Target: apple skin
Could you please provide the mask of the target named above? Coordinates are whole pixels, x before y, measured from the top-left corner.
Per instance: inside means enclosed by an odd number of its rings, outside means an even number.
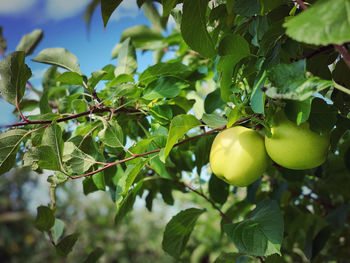
[[[289,169],[298,170],[302,170],[314,168],[322,164],[326,159],[329,146],[329,135],[324,135],[322,136],[310,130],[308,122],[303,123],[299,126],[289,120],[281,110],[276,114],[275,123],[271,128],[272,138],[265,137],[265,145],[267,152],[271,159],[279,165]]]
[[[244,187],[249,185],[258,179],[266,169],[268,164],[269,159],[266,152],[263,138],[261,137],[259,133],[254,130],[241,126],[237,126],[225,130],[219,133],[215,138],[212,145],[210,153],[210,165],[213,172],[216,176],[230,184],[235,186]]]

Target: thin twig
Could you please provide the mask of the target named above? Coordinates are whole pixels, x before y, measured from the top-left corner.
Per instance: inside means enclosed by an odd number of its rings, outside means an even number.
[[[121,112],[132,113],[139,112],[138,110],[132,109],[120,108],[116,110],[110,107],[105,106],[98,108],[94,107],[90,110],[81,113],[75,114],[73,114],[70,116],[55,120],[57,121],[55,122],[63,122],[74,119],[79,118],[79,117],[89,115],[93,113],[101,113],[111,111],[111,110],[115,112]],[[29,120],[26,122],[20,122],[8,125],[2,126],[0,126],[0,128],[8,128],[21,126],[37,124],[48,124],[52,123],[52,120],[41,120],[33,121]]]

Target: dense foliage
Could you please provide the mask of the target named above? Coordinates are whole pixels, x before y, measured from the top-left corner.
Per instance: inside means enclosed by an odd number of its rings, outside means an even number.
[[[159,194],[167,205],[172,206],[178,191],[191,196],[193,206],[177,213],[166,225],[160,247],[179,262],[208,262],[346,262],[350,256],[350,230],[348,222],[350,175],[350,57],[347,49],[350,38],[350,27],[347,19],[350,8],[349,0],[316,1],[262,0],[173,0],[149,1],[136,0],[153,26],[138,25],[124,31],[118,44],[113,48],[112,57],[117,59],[116,66],[110,64],[87,75],[81,72],[77,58],[66,49],[53,47],[40,51],[32,61],[51,65],[42,80],[42,90],[37,89],[30,84],[31,70],[25,63],[26,56],[33,53],[44,34],[41,30],[36,30],[23,37],[15,52],[6,55],[0,63],[1,95],[9,103],[15,105],[20,122],[4,127],[0,137],[0,173],[4,174],[14,167],[24,166],[49,176],[51,204],[37,207],[36,227],[45,234],[59,255],[66,258],[79,241],[79,234],[63,230],[63,221],[56,215],[56,189],[79,179],[85,195],[98,191],[108,191],[115,208],[114,227],[110,231],[119,232],[138,195],[145,199],[147,210],[153,210],[153,202]],[[326,162],[318,167],[306,170],[292,170],[282,167],[271,160],[262,177],[247,187],[232,186],[213,175],[208,164],[210,148],[217,132],[230,127],[240,125],[256,130],[263,136],[271,137],[271,128],[275,123],[276,112],[283,110],[288,119],[298,125],[307,125],[315,133],[330,137],[330,145]],[[113,12],[123,0],[93,0],[87,8],[84,18],[88,25],[95,9],[101,4],[101,14],[105,27]],[[138,71],[136,50],[154,53],[154,64],[142,72]],[[199,224],[210,229],[200,240],[190,241]],[[99,247],[88,256],[90,262],[96,262],[103,252]],[[1,36],[0,47],[5,53],[7,41]],[[27,98],[31,92],[39,96],[37,100]],[[175,25],[166,27],[170,17]],[[297,154],[306,156],[311,153],[301,152]],[[198,256],[194,261],[192,251]]]

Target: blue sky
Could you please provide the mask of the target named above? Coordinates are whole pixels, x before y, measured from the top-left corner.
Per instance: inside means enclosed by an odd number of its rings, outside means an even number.
[[[53,47],[63,47],[77,56],[83,73],[88,76],[94,71],[99,69],[108,64],[112,64],[116,65],[117,61],[111,59],[110,53],[113,48],[119,41],[121,33],[129,27],[142,24],[150,26],[149,22],[142,12],[137,6],[136,0],[124,0],[117,10],[113,14],[106,28],[104,30],[99,6],[93,15],[89,35],[83,17],[83,13],[86,6],[91,0],[0,0],[0,24],[3,28],[3,34],[7,41],[8,46],[6,54],[14,51],[22,36],[31,32],[35,29],[42,29],[44,32],[44,37],[32,55],[27,58],[26,62],[31,69],[33,74],[31,81],[36,87],[40,86],[42,76],[45,70],[49,66],[31,61],[42,49]],[[17,119],[11,114],[13,107],[1,98],[0,100],[0,108],[1,112],[0,125],[2,125],[14,122]],[[153,63],[152,54],[148,52],[144,55],[138,61],[139,66],[138,71],[140,72]]]

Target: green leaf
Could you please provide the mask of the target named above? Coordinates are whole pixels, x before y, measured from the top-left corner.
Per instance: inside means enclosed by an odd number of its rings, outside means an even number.
[[[25,152],[23,159],[23,166],[31,166],[31,169],[36,170],[39,168],[44,169],[56,171],[61,171],[61,166],[56,154],[56,153],[52,147],[47,145],[41,145],[39,146],[30,148],[29,150]]]
[[[331,226],[329,225],[321,229],[315,237],[312,244],[312,255],[311,259],[314,259],[324,247],[331,236],[333,232],[333,230]]]
[[[34,50],[42,39],[43,37],[43,31],[38,29],[35,30],[28,34],[23,36],[21,40],[16,49],[16,51],[24,51],[26,55],[27,56],[33,53]]]
[[[66,257],[72,250],[75,244],[78,239],[79,234],[77,233],[72,234],[67,236],[58,243],[56,247],[56,252],[61,256],[62,256]]]
[[[284,111],[289,120],[290,120],[298,125],[308,120],[310,114],[311,108],[312,96],[311,98],[301,101],[287,100],[286,103],[286,107],[285,105]]]
[[[100,172],[96,174],[95,173],[92,177],[92,180],[97,189],[100,190],[105,191],[106,189],[106,184],[105,179],[104,172]]]
[[[93,177],[88,177],[84,179],[82,183],[83,185],[83,191],[84,195],[87,195],[91,193],[99,190],[95,184],[92,178]]]
[[[84,263],[96,263],[104,253],[104,250],[103,249],[98,247],[99,248],[94,249],[83,262]]]
[[[91,76],[88,80],[87,85],[90,92],[94,90],[95,87],[98,83],[100,81],[108,74],[107,72],[102,70],[100,70],[92,72]]]
[[[116,120],[107,121],[103,118],[100,118],[102,119],[104,128],[98,134],[99,139],[105,144],[110,147],[123,147],[123,144],[124,138],[122,129]]]
[[[88,108],[86,100],[80,99],[76,99],[71,102],[72,109],[73,108],[75,113],[80,113],[84,112],[88,110]],[[86,120],[84,115],[81,117],[77,118],[80,122],[84,122]]]
[[[206,13],[208,5],[208,0],[192,0],[190,1],[184,1],[183,6],[183,13],[181,25],[181,33],[184,40],[190,48],[199,53],[203,56],[209,58],[213,58],[216,54],[215,45],[212,39],[207,30],[206,23],[207,25],[206,17]]]
[[[151,23],[153,28],[154,28],[158,31],[161,32],[162,29],[166,29],[163,25],[161,19],[160,15],[159,15],[158,11],[151,0],[146,0],[144,4],[142,5],[142,9],[144,14]]]
[[[271,11],[277,7],[283,4],[285,2],[282,0],[259,0],[259,5],[260,3],[261,10],[260,14],[263,15],[266,13]]]
[[[52,210],[49,208],[45,206],[41,206],[37,207],[37,216],[35,222],[35,227],[41,231],[48,231],[54,226],[55,220],[54,214]]]
[[[221,57],[217,65],[217,70],[222,73],[220,81],[221,97],[223,100],[227,102],[231,93],[232,76],[235,65],[243,58],[250,55],[250,51],[248,42],[242,37],[236,34],[229,34],[222,39],[219,45],[218,52]]]
[[[160,98],[174,98],[180,93],[181,89],[188,88],[189,84],[177,78],[168,76],[170,77],[161,77],[157,79],[150,83],[144,91],[143,94],[143,98],[148,100],[152,100]]]
[[[122,32],[120,43],[128,38],[130,38],[135,43],[141,43],[164,39],[161,33],[148,27],[149,26],[141,25],[136,25],[138,26],[131,27]]]
[[[310,44],[320,45],[337,44],[342,44],[350,41],[350,30],[349,32],[350,22],[349,16],[350,10],[350,2],[347,0],[338,0],[326,1],[318,1],[305,11],[293,18],[288,20],[283,26],[287,28],[286,33],[292,38],[300,42],[304,42]]]
[[[180,77],[184,74],[188,74],[190,72],[189,71],[188,67],[179,62],[169,62],[167,63],[159,63],[147,68],[140,76],[139,79],[140,82],[143,82],[152,80],[161,76],[169,76]]]
[[[62,137],[62,131],[59,125],[54,121],[55,122],[52,122],[50,126],[46,128],[42,139],[42,145],[46,145],[51,147],[53,150],[60,166],[62,172],[63,171],[64,171],[62,160],[64,143]]]
[[[86,7],[83,16],[83,18],[87,26],[88,31],[89,33],[90,27],[91,19],[94,12],[97,6],[100,4],[101,0],[92,0]]]
[[[29,133],[25,130],[21,129],[12,129],[0,134],[0,175],[3,174],[8,171],[15,165],[16,155],[19,148],[20,143],[25,139],[28,134]]]
[[[224,106],[225,104],[225,103],[221,98],[220,93],[220,89],[217,89],[212,92],[208,94],[206,98],[205,97],[204,106],[205,112],[209,114],[214,112],[215,110],[220,108]]]
[[[19,102],[19,108],[20,108],[22,112],[29,111],[31,111],[37,108],[39,103],[38,102],[37,100],[33,100],[29,99],[30,100],[24,99],[26,100],[22,100],[20,104]],[[17,107],[16,109],[14,109],[13,113],[18,113]]]
[[[137,176],[144,166],[146,165],[147,161],[141,161],[139,160],[137,164],[133,165],[135,164],[128,165],[127,168],[124,173],[123,176],[118,179],[117,186],[118,195],[125,195],[127,194],[129,189],[132,185]]]
[[[51,231],[52,237],[55,243],[57,243],[57,242],[63,233],[64,227],[64,222],[61,220],[57,218],[55,220],[54,226],[50,229]]]
[[[168,18],[171,13],[172,9],[176,6],[177,2],[177,0],[162,0],[161,2],[163,7],[162,20],[164,24],[168,19]]]
[[[209,157],[211,146],[216,135],[212,134],[213,135],[209,135],[201,137],[195,142],[195,148],[194,152],[195,156],[195,163],[197,167],[197,172],[200,176],[201,172],[201,168],[209,162]]]
[[[41,63],[48,64],[61,67],[70,71],[75,72],[79,74],[81,74],[77,57],[65,49],[63,48],[49,48],[42,50],[33,60],[33,61]]]
[[[115,217],[115,225],[118,226],[127,213],[129,213],[132,209],[137,195],[142,188],[143,182],[143,180],[142,180],[138,182],[135,187],[132,188],[118,206],[117,209],[117,213]]]
[[[260,75],[262,76],[257,77],[255,81],[253,91],[251,95],[250,103],[253,110],[256,113],[264,114],[265,112],[265,94],[262,90],[263,86],[265,85],[266,77],[266,71],[265,71]]]
[[[276,201],[268,200],[267,199],[257,204],[257,205],[249,218],[238,223],[224,225],[224,231],[234,243],[241,253],[246,253],[253,256],[266,256],[274,254],[280,254],[280,250],[283,237],[284,225],[283,218]]]
[[[123,42],[118,54],[118,64],[116,68],[115,69],[114,73],[116,77],[121,74],[132,74],[136,71],[137,67],[136,54],[135,48],[131,42],[130,38],[128,38]]]
[[[241,109],[242,107],[238,105],[234,107],[230,112],[227,119],[227,128],[229,128],[233,125],[234,125],[236,121],[237,121],[241,118],[242,114]]]
[[[306,78],[305,66],[306,68],[305,60],[301,60],[295,63],[287,64],[279,64],[275,66],[268,71],[268,78],[271,83],[266,92],[269,97],[277,99],[305,100],[310,97],[315,93],[327,88],[333,85],[333,82],[328,80],[323,80],[317,77]]]
[[[236,0],[234,3],[232,11],[234,13],[246,16],[252,16],[256,15],[260,13],[260,7],[258,1],[259,0]]]
[[[164,150],[164,154],[162,157],[164,161],[169,154],[172,148],[177,141],[186,134],[189,130],[198,126],[201,124],[200,121],[196,119],[193,115],[178,115],[172,119],[169,130],[169,133],[166,145]]]
[[[323,100],[319,98],[314,98],[311,105],[311,110],[309,118],[310,128],[312,130],[317,133],[324,134],[328,134],[334,127],[337,121],[337,110],[334,106],[330,105],[329,105]]]
[[[75,72],[65,72],[61,74],[56,78],[56,81],[62,82],[62,83],[70,85],[83,85],[83,77],[79,74]]]
[[[326,217],[327,222],[333,226],[341,229],[346,224],[348,212],[350,208],[350,205],[341,205],[328,213],[328,214]]]
[[[179,258],[184,250],[198,218],[204,211],[204,210],[193,208],[185,209],[173,217],[166,226],[163,237],[162,246],[165,251],[175,258]]]
[[[213,129],[228,125],[227,124],[227,120],[223,117],[216,114],[208,114],[204,113],[202,117],[203,122],[208,126]]]
[[[209,181],[209,192],[210,196],[214,201],[218,203],[223,204],[226,202],[229,192],[229,185],[225,182],[217,177],[216,175],[212,174]]]
[[[112,14],[120,4],[123,1],[121,0],[101,0],[101,12],[104,25],[105,28],[107,24],[109,19]]]
[[[221,56],[233,56],[230,58],[237,62],[241,59],[250,55],[250,51],[249,44],[243,37],[237,34],[228,34],[221,40],[219,46],[218,50],[218,54]]]
[[[0,89],[0,93],[5,99],[5,100],[13,105],[16,105],[16,101],[19,103],[24,95],[26,84],[29,78],[31,77],[32,73],[29,67],[25,63],[25,53],[22,51],[17,51],[12,53],[11,53],[4,58],[0,63],[0,72],[1,78]]]
[[[65,142],[64,145],[64,149],[62,161],[63,161],[67,172],[73,173],[76,174],[82,174],[86,171],[89,170],[92,165],[96,163],[95,159],[91,156],[83,152],[76,146],[71,142]]]

